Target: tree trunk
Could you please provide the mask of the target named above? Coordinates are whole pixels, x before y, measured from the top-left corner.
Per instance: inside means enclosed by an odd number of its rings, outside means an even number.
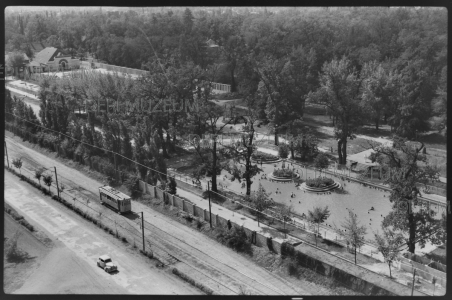
[[[409,233],[408,248],[409,252],[413,253],[414,255],[415,251],[415,242],[416,224],[414,219],[414,215],[413,213],[409,213],[408,217],[409,227]],[[410,205],[409,203],[408,208]]]
[[[217,192],[217,182],[216,178],[217,174],[217,152],[216,154],[217,142],[215,137],[213,140],[212,165],[211,173],[211,182],[212,180],[211,189],[212,191]]]
[[[234,67],[230,69],[232,70],[230,72],[231,80],[231,92],[235,92],[236,90],[236,81],[235,83],[234,73],[235,67]]]
[[[342,144],[342,161],[343,163],[341,164],[345,165],[346,164],[347,152],[347,140],[345,139]]]
[[[341,150],[342,146],[341,148],[342,144],[342,142],[340,139],[338,142],[338,156],[339,156],[338,158],[339,164],[343,164],[342,161],[342,148]]]
[[[278,139],[277,128],[275,128],[275,137],[274,141],[276,146],[278,146]]]
[[[388,263],[390,274],[390,278],[392,278],[391,267],[391,263],[390,262]]]
[[[356,259],[357,255],[357,250],[356,252],[357,247],[355,245],[355,266],[357,263],[357,257]]]
[[[379,118],[376,118],[375,123],[376,121],[375,126],[376,124],[376,130],[379,130]]]
[[[174,132],[173,133],[173,143],[176,144],[176,129],[177,119],[177,115],[175,112],[173,115],[173,121],[172,123]]]
[[[166,143],[163,136],[163,131],[161,126],[160,125],[158,132],[161,142],[162,149],[163,153],[163,157],[166,158],[170,158],[167,152],[166,145]]]

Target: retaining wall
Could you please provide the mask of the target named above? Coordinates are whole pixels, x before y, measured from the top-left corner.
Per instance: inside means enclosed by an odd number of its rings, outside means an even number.
[[[420,263],[402,257],[398,259],[402,262],[397,265],[397,266],[399,270],[401,269],[402,270],[411,273],[413,273],[413,267],[422,271],[415,274],[431,282],[434,276],[436,278],[438,283],[442,285],[444,287],[446,287],[447,276],[446,273],[440,271],[432,268]]]
[[[326,253],[308,245],[301,244],[295,247],[295,258],[300,264],[308,267],[323,275],[332,277],[348,286],[352,289],[363,293],[367,295],[390,296],[402,295],[411,296],[411,288],[400,284],[389,279],[381,275],[372,272],[366,269],[340,259],[328,253]],[[414,290],[414,295],[425,295],[425,294]]]
[[[324,252],[312,246],[302,244],[295,247],[295,258],[300,264],[313,270],[325,276],[330,276],[348,286],[352,289],[363,293],[367,295],[385,295],[389,296],[406,295],[411,295],[411,288],[400,284],[380,275],[341,259],[330,253]],[[246,234],[254,244],[260,247],[269,248],[277,253],[281,253],[281,246],[284,240],[280,238],[271,238],[270,233],[256,233],[248,228],[244,228]],[[184,211],[194,214],[194,208],[197,215],[209,223],[209,212],[177,197],[174,197],[173,205]],[[212,214],[212,226],[227,226],[228,220],[218,215]],[[163,200],[163,191],[157,189],[157,195]],[[414,290],[414,295],[425,295],[425,294]],[[241,225],[231,222],[232,227]],[[140,180],[140,189],[145,188]],[[438,280],[442,280],[440,276],[437,276]],[[429,267],[421,265],[425,268]]]

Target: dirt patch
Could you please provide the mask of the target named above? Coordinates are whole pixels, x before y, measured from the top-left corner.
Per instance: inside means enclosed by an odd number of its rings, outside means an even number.
[[[15,233],[19,231],[20,235],[17,241],[17,247],[26,253],[27,257],[22,262],[12,263],[7,261],[4,256],[4,291],[8,294],[12,293],[21,287],[27,281],[30,276],[40,265],[43,259],[51,252],[52,248],[48,247],[43,244],[26,229],[15,221],[12,217],[5,213],[4,214],[4,229],[5,247],[7,241],[12,239]]]

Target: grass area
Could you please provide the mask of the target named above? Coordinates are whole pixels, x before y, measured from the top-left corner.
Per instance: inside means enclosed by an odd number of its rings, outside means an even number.
[[[418,139],[426,144],[427,150],[429,153],[429,148],[433,148],[443,150],[447,150],[447,136],[443,135],[439,133],[430,133],[425,135],[421,135]]]
[[[429,253],[427,253],[424,255],[428,258],[432,259],[432,260],[441,262],[443,264],[447,265],[447,258],[446,260],[447,254],[447,248],[445,244],[443,245],[438,247]]]

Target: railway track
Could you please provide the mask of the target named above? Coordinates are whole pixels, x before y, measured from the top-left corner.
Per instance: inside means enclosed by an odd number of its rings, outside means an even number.
[[[252,273],[246,274],[239,270],[240,266],[214,257],[209,250],[196,247],[190,235],[190,242],[186,242],[180,234],[172,235],[170,231],[189,233],[190,228],[186,228],[182,225],[175,225],[176,221],[167,221],[157,216],[158,224],[145,223],[145,238],[149,242],[156,257],[167,265],[186,269],[193,276],[203,280],[210,280],[211,288],[219,294],[239,294],[244,290],[251,294],[268,295],[298,294],[297,290],[284,281],[274,276],[268,271],[264,269],[257,274],[264,272],[264,282],[254,279]],[[96,193],[85,187],[79,190],[80,183],[67,178],[68,171],[64,172],[61,163],[57,161],[42,161],[38,155],[29,155],[29,151],[34,151],[9,138],[7,138],[10,161],[14,158],[21,157],[24,162],[22,170],[26,169],[32,174],[39,167],[55,164],[58,169],[58,179],[68,187],[67,191],[75,196],[90,200],[92,208],[99,209],[101,206]],[[137,241],[141,236],[140,225],[134,220],[130,220],[125,216],[121,216],[102,206],[102,213],[124,227],[128,227]],[[148,207],[145,214],[156,216],[155,212]],[[269,282],[289,287],[283,290],[269,283]],[[165,228],[171,230],[163,230]]]

